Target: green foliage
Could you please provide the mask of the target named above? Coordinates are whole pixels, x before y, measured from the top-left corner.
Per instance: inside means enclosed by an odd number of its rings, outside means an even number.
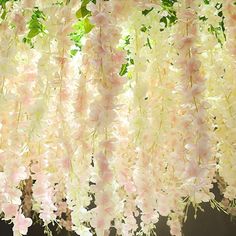
[[[128,72],[128,68],[129,66],[134,64],[134,60],[130,57],[131,52],[130,54],[130,51],[126,48],[129,44],[130,46],[130,35],[128,35],[123,38],[123,42],[122,49],[127,51],[127,55],[126,60],[127,62],[124,64],[123,64],[119,73],[120,76],[123,76],[127,74]]]
[[[144,46],[146,46],[150,48],[151,49],[152,49],[150,37],[149,31],[151,28],[150,24],[148,27],[144,25],[143,24],[140,30],[142,32],[147,34],[147,40]]]
[[[208,5],[210,2],[210,0],[203,0],[204,3]]]
[[[167,12],[168,14],[160,19],[160,22],[164,23],[164,28],[162,30],[167,27],[169,27],[176,23],[177,19],[175,10],[173,8],[174,3],[178,1],[176,0],[162,0],[161,2],[162,10]],[[142,13],[145,17],[146,16],[151,12],[152,12],[154,8],[152,7],[153,8],[143,10]]]
[[[76,13],[76,17],[79,19],[83,18],[87,16],[90,16],[91,14],[91,12],[86,8],[88,3],[91,1],[89,0],[83,0],[81,6],[81,7]]]
[[[91,2],[96,3],[96,1],[94,0],[82,0],[81,6],[80,8],[76,13],[76,17],[79,19],[85,18],[86,17],[91,16],[91,12],[87,9],[87,4]]]
[[[225,17],[224,17],[222,9],[223,5],[222,3],[217,3],[215,6],[216,10],[218,11],[218,15],[221,19],[221,21],[219,22],[217,27],[215,27],[212,25],[209,26],[208,31],[214,35],[219,43],[220,43],[222,47],[223,45],[223,44],[226,40],[225,28],[224,21]]]
[[[219,22],[219,26],[215,27],[212,25],[209,26],[208,31],[215,36],[218,42],[222,45],[223,45],[223,38],[221,37],[222,35],[222,28]]]
[[[205,16],[201,16],[200,15],[199,20],[203,21],[207,21],[208,18]]]
[[[219,21],[217,26],[210,24],[209,24],[208,28],[208,32],[214,35],[220,44],[222,48],[223,44],[226,40],[225,28],[224,21],[225,17],[222,10],[223,4],[218,2],[215,6],[216,11],[217,9],[217,14],[219,18],[220,16],[220,21]],[[205,16],[201,16],[200,15],[199,20],[206,23],[207,25],[208,18]],[[210,0],[203,0],[204,4],[208,5],[210,4]]]
[[[52,3],[52,5],[56,5],[61,6],[68,5],[70,2],[70,0],[66,0],[60,1],[59,0],[54,3]]]
[[[75,49],[72,49],[70,52],[71,56],[75,56],[77,53],[77,52],[81,50],[82,45],[81,41],[85,34],[86,34],[84,22],[85,21],[81,20],[79,21],[73,26],[74,32],[70,34],[70,39],[74,42],[75,46]]]
[[[151,30],[151,26],[146,27],[144,24],[143,24],[140,30],[143,32],[147,32],[150,28]]]
[[[146,16],[147,15],[155,8],[151,7],[153,8],[143,10],[142,13],[142,14]]]
[[[176,11],[173,8],[174,3],[178,1],[176,0],[162,0],[161,3],[161,5],[163,9],[163,11],[166,11],[167,13],[167,15],[162,17],[160,20],[161,23],[164,23],[164,27],[162,30],[164,30],[164,28],[168,27],[169,27],[176,23],[177,21]]]
[[[32,48],[33,46],[33,44],[32,39],[36,37],[36,36],[40,34],[44,34],[45,32],[45,27],[42,22],[46,20],[46,16],[45,15],[42,11],[37,8],[39,7],[35,7],[33,11],[33,13],[29,22],[28,23],[28,27],[29,31],[26,37],[23,38],[23,42],[26,43],[28,43]]]
[[[171,8],[172,6],[173,8],[174,3],[178,1],[176,0],[161,0],[162,4],[162,6]]]
[[[62,1],[58,1],[54,3],[51,5],[63,6],[63,2]]]
[[[124,64],[123,64],[120,71],[119,75],[121,76],[125,75],[128,71],[128,63]]]
[[[152,49],[151,42],[149,37],[147,37],[147,43],[144,45],[147,46],[151,49]]]
[[[4,8],[6,7],[6,3],[10,1],[11,0],[0,0],[0,5],[3,9]]]
[[[10,1],[14,2],[15,1],[21,1],[19,0],[0,0],[0,17],[3,21],[6,17],[7,15],[6,3]]]
[[[82,41],[83,37],[91,31],[94,26],[91,23],[89,19],[90,15],[91,17],[91,13],[88,9],[87,11],[87,4],[92,0],[83,0],[80,9],[76,12],[76,16],[78,20],[78,21],[73,27],[74,30],[75,31],[70,34],[70,39],[74,42],[75,46],[75,48],[70,51],[70,53],[72,57],[76,55],[78,51],[80,51],[82,47]],[[94,0],[91,2],[95,2]]]

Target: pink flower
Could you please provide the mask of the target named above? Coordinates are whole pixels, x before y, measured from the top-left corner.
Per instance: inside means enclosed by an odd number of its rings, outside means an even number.
[[[4,219],[5,218],[6,219],[10,219],[15,216],[17,215],[18,205],[9,203],[6,203],[2,205],[2,209],[5,215]]]
[[[97,26],[103,26],[109,23],[108,19],[106,15],[107,14],[105,14],[101,12],[98,13],[98,14],[91,17],[91,23],[96,25]]]
[[[68,101],[69,97],[69,93],[68,92],[65,88],[61,90],[60,95],[60,99],[63,101]]]
[[[128,180],[124,185],[125,188],[127,192],[132,193],[136,192],[136,188],[134,183],[130,180]]]
[[[42,219],[44,222],[49,223],[49,222],[54,220],[56,215],[54,213],[53,215],[52,209],[48,208],[49,209],[44,208],[40,213],[39,215],[40,219]]]
[[[108,171],[108,163],[106,157],[103,153],[99,153],[98,157],[97,155],[99,168],[101,172],[105,172]]]
[[[176,221],[174,222],[170,225],[170,229],[171,235],[179,236],[182,235],[181,230],[181,226],[179,222]]]
[[[101,218],[97,219],[97,223],[96,221],[97,227],[99,229],[103,229],[105,224],[105,222],[103,218]]]
[[[114,62],[118,64],[122,64],[125,63],[125,53],[123,51],[119,51],[117,52],[113,55],[112,56],[113,63]]]
[[[120,2],[114,2],[113,5],[113,10],[114,14],[119,14],[121,11],[122,13],[122,11],[124,8],[124,3]]]
[[[201,64],[201,62],[200,61],[193,58],[189,59],[189,60],[187,64],[187,69],[186,67],[188,74],[192,74],[197,72],[198,71],[199,71]]]
[[[97,4],[94,4],[91,0],[87,5],[86,7],[89,11],[94,12],[96,12],[98,9],[98,1]]]
[[[65,156],[62,160],[62,161],[61,165],[62,163],[62,168],[67,171],[69,171],[71,167],[71,162],[70,158],[66,157]]]
[[[98,125],[99,128],[103,128],[104,127],[108,124],[110,124],[112,120],[116,117],[116,114],[114,110],[105,110],[106,106],[105,101],[101,101],[100,103],[98,102],[94,102],[90,107],[90,112],[89,117],[90,115],[90,120]]]
[[[114,149],[114,142],[117,140],[114,138],[107,140],[100,143],[102,147],[103,146],[106,150],[107,151],[112,152]]]
[[[188,178],[196,178],[204,175],[205,170],[206,169],[200,166],[199,165],[195,160],[190,160],[185,170],[185,177]]]
[[[207,158],[210,156],[207,154],[210,154],[210,148],[208,142],[209,142],[208,137],[201,137],[198,142],[197,144],[196,151],[198,156],[199,156],[203,159]]]
[[[21,94],[21,99],[22,103],[26,106],[29,106],[30,105],[32,101],[31,94],[29,90],[29,89],[24,86],[25,87],[21,87],[19,90],[20,96]]]
[[[158,211],[160,214],[160,215],[164,216],[168,216],[168,215],[170,212],[170,210],[168,206],[164,204],[160,204],[158,207]]]
[[[108,194],[109,193],[104,192],[101,194],[97,195],[97,197],[96,201],[98,205],[105,206],[109,203],[110,197]]]
[[[17,214],[15,219],[13,221],[14,225],[13,230],[14,232],[18,232],[23,235],[26,235],[28,231],[28,229],[32,224],[32,220],[29,218],[25,218],[25,217],[22,213],[18,213],[20,214]]]
[[[181,39],[180,38],[179,48],[183,50],[183,49],[187,49],[186,50],[190,48],[192,45],[194,41],[194,39],[192,35],[187,35],[189,36],[186,36]]]
[[[26,78],[27,82],[31,82],[35,81],[36,77],[36,73],[34,72],[29,72],[26,74]]]
[[[13,20],[16,25],[16,29],[18,34],[24,33],[25,29],[26,29],[25,25],[26,25],[24,16],[17,13],[17,15],[16,13]]]
[[[5,172],[7,173],[8,171],[9,175],[9,180],[16,184],[17,184],[22,180],[27,179],[27,177],[26,168],[23,166],[18,167],[13,165],[11,170],[6,170]]]
[[[23,4],[24,8],[33,8],[35,0],[27,0],[23,1]]]
[[[11,186],[7,185],[4,188],[4,195],[9,199],[11,199],[11,202],[15,204],[19,205],[21,204],[21,200],[20,199],[22,194],[21,190],[20,190],[16,188],[12,188]]]
[[[103,180],[105,184],[106,183],[111,182],[113,177],[113,172],[112,174],[111,170],[107,170],[106,172],[102,173],[102,182]]]
[[[118,75],[114,74],[110,76],[109,79],[109,80],[113,86],[114,87],[118,87],[124,84],[125,82],[125,80],[121,77]]]
[[[87,102],[88,98],[87,97],[86,90],[83,86],[81,89],[81,93],[80,91],[77,97],[75,106],[76,112],[81,113],[85,111],[87,106]]]
[[[167,216],[170,212],[171,211],[170,206],[170,202],[167,195],[160,194],[158,197],[158,205],[157,209],[160,214],[160,215],[165,216]]]
[[[183,22],[187,23],[190,23],[192,21],[196,18],[196,14],[194,10],[194,9],[189,8],[184,10],[179,14],[179,20],[180,18]]]
[[[201,95],[204,90],[204,89],[203,85],[199,84],[193,84],[190,90],[188,91],[186,91],[186,98],[189,99],[192,103],[193,101],[193,99]]]
[[[44,194],[45,190],[45,186],[43,185],[37,184],[36,186],[36,183],[33,187],[33,191],[34,197],[39,198],[43,197],[45,193]]]

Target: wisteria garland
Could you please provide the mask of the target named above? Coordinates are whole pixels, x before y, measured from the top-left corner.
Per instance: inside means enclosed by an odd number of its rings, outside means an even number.
[[[66,1],[58,2],[34,0],[1,2],[0,41],[0,142],[0,205],[3,219],[12,221],[14,235],[26,235],[36,216],[43,222],[46,234],[50,223],[55,223],[82,236],[99,235],[109,235],[110,227],[115,227],[118,235],[152,235],[160,216],[167,216],[171,235],[182,236],[182,224],[186,219],[187,210],[191,203],[196,211],[204,201],[234,215],[236,193],[235,170],[235,61],[236,7],[233,1],[200,1],[187,0],[166,2],[154,0],[126,0]],[[78,36],[80,47],[76,55],[71,54],[74,48],[71,38],[77,20],[83,24],[85,32]],[[224,196],[222,203],[216,202],[212,184],[217,183]]]

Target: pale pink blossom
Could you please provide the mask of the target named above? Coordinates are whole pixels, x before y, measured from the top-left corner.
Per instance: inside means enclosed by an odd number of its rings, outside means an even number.
[[[104,12],[99,12],[98,14],[94,15],[90,18],[92,24],[94,24],[98,26],[103,26],[108,24],[109,22],[108,18],[107,18],[106,14],[102,13]]]
[[[4,218],[7,219],[11,219],[11,218],[16,216],[17,214],[17,213],[19,206],[15,204],[9,203],[5,203],[2,205],[2,209],[4,213]]]
[[[14,219],[13,218],[14,227],[13,225],[13,230],[14,232],[18,232],[23,235],[27,235],[28,229],[32,224],[32,220],[29,218],[25,218],[23,214],[22,213],[18,213]]]

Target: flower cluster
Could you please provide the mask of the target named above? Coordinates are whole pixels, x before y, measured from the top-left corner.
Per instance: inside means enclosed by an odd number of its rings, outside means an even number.
[[[182,236],[182,224],[186,219],[188,207],[192,204],[196,211],[206,201],[217,205],[213,191],[213,183],[217,183],[224,197],[221,206],[231,214],[235,214],[236,183],[235,153],[236,143],[235,103],[236,93],[236,42],[236,6],[233,0],[222,1],[218,0],[207,1],[189,0],[172,1],[142,0],[64,0],[59,2],[48,0],[0,1],[0,209],[3,219],[13,224],[14,236],[26,235],[36,216],[47,228],[49,223],[55,223],[82,236],[108,236],[112,227],[116,228],[117,235],[151,235],[160,217],[166,216],[171,235]],[[72,53],[75,47],[77,54]]]

